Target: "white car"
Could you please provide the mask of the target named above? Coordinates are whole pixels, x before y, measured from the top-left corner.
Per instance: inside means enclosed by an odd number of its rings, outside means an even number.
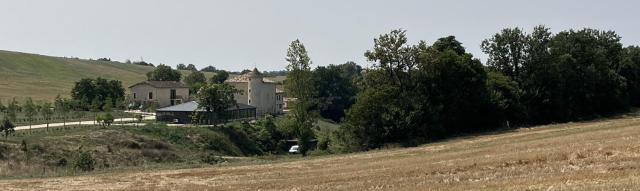
[[[299,148],[299,146],[297,145],[295,145],[291,147],[288,152],[292,154],[300,153]]]

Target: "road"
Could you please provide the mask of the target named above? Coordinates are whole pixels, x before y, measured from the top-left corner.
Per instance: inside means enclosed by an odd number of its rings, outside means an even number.
[[[94,124],[96,120],[92,120],[90,121],[69,121],[65,123],[51,123],[50,122],[49,127],[73,126],[77,125],[81,125]],[[48,124],[33,124],[35,125],[17,126],[15,129],[16,131],[21,130],[25,130],[42,128],[46,128]],[[155,120],[155,115],[156,114],[137,111],[126,111],[129,113],[134,113],[143,114],[143,120]],[[133,122],[138,120],[134,118],[117,118],[113,120],[115,121],[113,122]],[[111,124],[114,125],[118,125],[116,124]],[[136,124],[132,124],[130,125],[134,125]]]

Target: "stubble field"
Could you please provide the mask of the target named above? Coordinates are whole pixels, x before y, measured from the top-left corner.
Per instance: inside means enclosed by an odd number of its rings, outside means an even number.
[[[490,134],[458,138],[411,148],[385,149],[355,154],[337,155],[278,161],[264,164],[236,164],[210,168],[133,172],[117,172],[84,176],[36,179],[0,180],[0,187],[4,190],[640,190],[640,120],[634,115],[614,119],[543,126]]]

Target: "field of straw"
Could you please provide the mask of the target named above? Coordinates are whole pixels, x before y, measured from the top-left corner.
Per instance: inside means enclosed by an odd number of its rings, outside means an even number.
[[[390,149],[343,155],[336,155],[262,164],[233,165],[198,169],[168,170],[143,172],[117,172],[84,176],[35,179],[0,180],[0,189],[5,190],[640,190],[640,119],[634,115],[614,119],[526,128],[493,134],[464,137],[412,148]]]

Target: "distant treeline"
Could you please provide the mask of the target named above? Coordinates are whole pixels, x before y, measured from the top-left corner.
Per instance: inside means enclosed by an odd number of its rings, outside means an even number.
[[[518,28],[505,29],[482,42],[482,50],[490,56],[485,66],[465,50],[461,43],[453,36],[444,37],[429,45],[424,41],[408,45],[404,30],[394,30],[375,39],[374,47],[365,53],[367,60],[374,63],[373,67],[363,70],[362,79],[357,81],[357,94],[354,104],[347,109],[344,125],[330,136],[328,145],[336,151],[353,151],[377,148],[389,143],[415,144],[467,133],[528,125],[589,119],[627,111],[631,107],[640,106],[640,48],[636,46],[623,47],[616,32],[588,29],[563,31],[556,34],[551,33],[549,28],[538,26],[529,34]]]

